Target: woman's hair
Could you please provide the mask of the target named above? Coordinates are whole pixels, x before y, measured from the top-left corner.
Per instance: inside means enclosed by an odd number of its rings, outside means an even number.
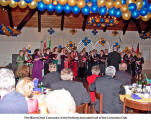
[[[26,97],[29,97],[31,94],[33,90],[34,86],[34,84],[31,78],[27,77],[24,78],[18,81],[17,85],[16,86],[16,91],[22,94]]]
[[[95,66],[93,66],[91,70],[92,74],[99,75],[100,71],[100,67],[97,65]]]
[[[17,77],[22,78],[30,76],[29,75],[29,67],[27,65],[23,65],[19,67],[18,68],[16,72]]]
[[[40,51],[40,49],[35,49],[35,50],[32,56],[33,60],[36,58],[34,57],[38,55],[38,51]]]
[[[61,79],[64,80],[73,80],[73,73],[71,69],[64,68],[61,72]]]
[[[49,71],[52,72],[57,70],[56,65],[57,64],[51,63],[49,65]]]

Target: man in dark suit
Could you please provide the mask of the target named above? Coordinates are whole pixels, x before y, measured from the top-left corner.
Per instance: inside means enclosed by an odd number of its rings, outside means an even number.
[[[109,67],[110,66],[114,66],[116,69],[116,71],[119,71],[119,65],[121,62],[121,55],[117,52],[117,48],[115,47],[113,47],[113,52],[109,53],[107,61]]]
[[[125,94],[125,90],[122,86],[122,81],[116,80],[118,79],[113,78],[115,75],[116,71],[114,66],[109,66],[108,68],[107,66],[105,73],[106,75],[104,77],[100,77],[96,78],[96,81],[90,85],[90,91],[95,91],[99,93],[102,93],[103,95],[103,113],[109,114],[116,113],[122,113],[123,106],[120,100],[119,95],[120,94]],[[95,107],[96,111],[99,112],[99,100],[96,100]]]
[[[117,80],[122,81],[123,85],[131,84],[132,77],[130,73],[127,72],[127,64],[125,63],[121,63],[119,66],[119,71],[116,72],[116,79],[119,79]]]
[[[1,98],[0,99],[0,114],[27,114],[28,112],[28,108],[26,100],[23,95],[15,91],[15,79],[14,75],[12,71],[8,69],[3,68],[1,69],[0,70],[0,94]]]
[[[73,79],[73,72],[69,69],[63,69],[61,72],[61,78],[62,80],[55,83],[51,85],[52,90],[56,90],[64,88],[65,89],[69,91],[73,97],[75,101],[76,105],[77,106],[82,104],[83,103],[90,103],[90,97],[88,93],[84,87],[82,83],[74,81],[72,81]]]
[[[52,84],[61,80],[60,75],[59,71],[58,73],[57,71],[56,64],[52,63],[50,63],[49,66],[49,70],[50,72],[46,74],[43,78],[42,82],[43,82],[44,87],[51,88],[51,86]]]

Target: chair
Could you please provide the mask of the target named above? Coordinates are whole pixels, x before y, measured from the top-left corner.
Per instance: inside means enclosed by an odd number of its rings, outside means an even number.
[[[144,112],[147,111],[151,111],[151,103],[143,103],[131,100],[130,100],[126,98],[124,98],[123,112],[124,113],[126,113],[126,107],[131,108],[135,110]],[[134,113],[134,112],[133,111],[133,113]]]
[[[103,102],[103,94],[99,93],[98,94],[95,90],[95,95],[96,99],[99,99],[100,103],[100,112],[98,113],[102,114],[102,110]]]
[[[82,113],[87,114],[88,112],[88,104],[82,104],[78,106],[76,106],[76,112],[78,113]]]

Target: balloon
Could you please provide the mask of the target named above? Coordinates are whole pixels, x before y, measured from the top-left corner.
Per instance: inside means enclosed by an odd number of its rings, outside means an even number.
[[[121,0],[116,0],[113,5],[114,5],[115,8],[120,8],[122,4]]]
[[[28,7],[31,9],[35,9],[37,6],[37,2],[36,1],[32,1],[32,2],[28,4]]]
[[[130,3],[129,6],[129,11],[132,12],[137,9],[137,7],[135,3]]]
[[[135,3],[137,7],[138,11],[139,10],[142,8],[143,2],[142,0],[137,0]]]
[[[61,13],[63,10],[63,6],[59,4],[55,6],[55,9],[57,13]]]
[[[64,6],[64,12],[66,13],[70,13],[72,9],[72,7],[67,4]]]
[[[125,3],[125,5],[122,5],[120,9],[122,13],[127,12],[128,11],[128,7]]]
[[[91,0],[85,0],[86,4],[87,3]]]
[[[65,5],[67,2],[67,0],[59,0],[59,2],[61,5]]]
[[[1,3],[2,6],[6,6],[10,3],[8,1],[4,0],[2,0]]]
[[[27,3],[23,0],[19,2],[18,6],[21,8],[26,8],[27,7]]]
[[[126,0],[126,4],[130,5],[128,4],[133,3],[134,3],[134,0]]]
[[[101,27],[105,27],[106,26],[103,22],[103,24],[101,24]]]
[[[13,0],[11,0],[9,4],[10,7],[13,8],[17,7],[17,2],[16,2]]]
[[[118,8],[115,13],[115,17],[120,18],[122,14],[122,11],[121,13],[120,8]]]
[[[23,0],[27,3],[31,3],[33,1],[31,0]]]
[[[112,9],[111,7],[108,11],[108,13],[110,16],[114,16],[115,14],[115,10],[116,10],[114,6]]]
[[[98,0],[91,0],[92,4],[95,5],[96,5]]]
[[[80,12],[80,8],[78,6],[74,6],[72,9],[72,11],[74,14],[78,14]]]
[[[93,5],[91,4],[93,3],[89,2],[86,4],[90,7]]]
[[[77,3],[77,1],[75,0],[68,0],[68,4],[71,6],[75,6]]]
[[[83,0],[78,0],[77,5],[79,8],[83,8],[85,5],[85,1]]]
[[[148,7],[148,0],[143,0],[143,7],[146,8]]]
[[[52,0],[43,0],[43,2],[47,5],[52,3]]]
[[[98,6],[100,7],[105,5],[105,0],[98,0],[97,3]]]
[[[38,2],[37,7],[38,10],[40,11],[44,11],[46,9],[46,5],[41,1],[42,2]]]
[[[140,15],[142,16],[146,16],[148,12],[147,9],[143,8],[140,10]]]
[[[136,19],[137,18],[138,18],[140,14],[139,11],[136,10],[131,13],[132,18]]]
[[[20,0],[13,0],[16,2],[20,2]]]
[[[92,19],[91,22],[94,23],[95,23],[95,19]]]
[[[122,4],[126,4],[126,0],[122,0]]]
[[[97,24],[97,27],[100,27],[101,25],[102,24]]]
[[[53,5],[57,5],[58,4],[57,0],[54,0],[53,3]]]
[[[126,12],[122,14],[122,18],[125,20],[129,20],[131,16],[131,13],[130,12]]]
[[[105,3],[106,7],[108,8],[112,8],[113,6],[113,1],[111,0],[107,0]]]
[[[102,6],[104,7],[100,7],[99,12],[99,14],[104,16],[105,14],[106,16],[107,10],[106,6]]]
[[[148,12],[150,12],[151,14],[151,4],[149,4],[148,7]]]
[[[53,4],[52,3],[48,5],[47,5],[46,9],[50,12],[54,11],[55,8]]]
[[[104,23],[105,21],[103,17],[102,19],[101,17],[100,22]]]
[[[150,18],[149,14],[145,16],[142,16],[141,19],[146,22],[147,21],[150,19],[151,19],[151,16]]]
[[[82,12],[84,15],[88,15],[90,12],[90,8],[86,5],[83,9],[82,7]]]
[[[97,5],[92,5],[91,8],[92,13],[97,13],[99,9]]]

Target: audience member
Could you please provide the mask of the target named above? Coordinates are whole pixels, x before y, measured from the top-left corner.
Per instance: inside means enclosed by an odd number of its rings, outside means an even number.
[[[17,71],[16,72],[16,77],[19,79],[21,79],[25,77],[29,77],[29,74],[30,70],[29,72],[29,67],[25,65],[18,67]]]

